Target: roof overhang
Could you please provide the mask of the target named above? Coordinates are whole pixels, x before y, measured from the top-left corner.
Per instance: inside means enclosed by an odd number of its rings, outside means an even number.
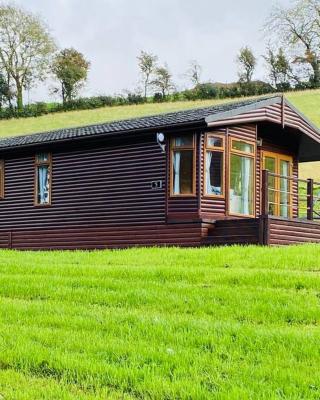
[[[280,125],[284,128],[289,127],[300,132],[300,137],[299,156],[301,162],[310,161],[320,161],[320,132],[316,125],[314,124],[303,114],[286,99],[282,96],[275,96],[277,97],[268,98],[264,100],[228,111],[208,116],[205,120],[208,127],[213,127],[224,126],[234,124],[239,124],[259,122],[270,122]]]

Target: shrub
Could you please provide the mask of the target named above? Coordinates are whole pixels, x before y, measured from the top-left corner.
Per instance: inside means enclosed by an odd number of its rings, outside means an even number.
[[[163,93],[157,92],[156,92],[153,97],[153,102],[156,102],[157,103],[165,101],[165,97],[161,94]]]

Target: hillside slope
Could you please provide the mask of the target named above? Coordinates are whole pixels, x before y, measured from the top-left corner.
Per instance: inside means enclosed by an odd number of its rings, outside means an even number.
[[[134,106],[108,107],[99,109],[75,111],[45,115],[37,118],[29,118],[6,120],[0,121],[0,137],[2,137],[39,132],[57,129],[105,122],[136,117],[200,107],[204,107],[225,102],[236,101],[227,99],[225,100],[210,100],[190,102],[159,103],[155,104],[147,104]],[[311,119],[314,123],[320,127],[320,90],[289,93],[286,96],[290,101]],[[320,168],[316,163],[301,167],[303,176],[307,175],[316,179],[320,179]]]

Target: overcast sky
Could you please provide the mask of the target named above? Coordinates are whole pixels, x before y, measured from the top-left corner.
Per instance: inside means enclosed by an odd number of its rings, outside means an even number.
[[[81,94],[86,95],[112,94],[121,92],[125,89],[135,89],[138,85],[138,73],[136,56],[143,50],[157,54],[161,63],[167,62],[177,84],[180,88],[185,86],[183,73],[187,70],[190,60],[196,59],[203,67],[203,80],[226,82],[235,80],[237,76],[237,68],[235,60],[238,49],[247,44],[251,46],[257,56],[263,54],[265,46],[261,28],[273,2],[262,0],[129,0],[41,0],[16,0],[16,3],[42,16],[49,26],[60,48],[73,47],[82,52],[91,63],[88,83]],[[41,85],[30,93],[30,101],[49,100],[48,83],[45,88]],[[261,60],[256,78],[266,78]],[[277,0],[284,5],[290,4],[290,0]]]

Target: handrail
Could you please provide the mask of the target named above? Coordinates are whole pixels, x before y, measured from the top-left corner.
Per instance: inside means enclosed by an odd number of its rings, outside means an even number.
[[[306,183],[309,181],[306,179],[298,178],[291,176],[282,175],[273,173],[269,171],[268,170],[268,175],[271,176],[277,177],[281,179],[286,179],[298,182],[302,182]],[[320,183],[319,184],[320,186]]]
[[[273,173],[267,170],[262,170],[262,213],[265,215],[269,215],[270,213],[274,213],[274,208],[280,213],[281,207],[285,207],[286,211],[285,214],[292,214],[296,206],[298,218],[300,216],[300,211],[303,211],[303,215],[309,220],[319,219],[320,215],[320,183],[313,181],[313,179],[305,179]],[[286,180],[289,186],[285,191],[281,186],[281,180]],[[292,182],[297,184],[297,192],[293,190]],[[274,177],[275,181],[270,186],[270,177]],[[276,198],[269,199],[271,192]],[[287,199],[282,200],[282,195],[287,195]],[[306,185],[305,188],[301,188],[301,184]],[[316,196],[315,190],[319,191]],[[274,206],[270,209],[270,205]]]

